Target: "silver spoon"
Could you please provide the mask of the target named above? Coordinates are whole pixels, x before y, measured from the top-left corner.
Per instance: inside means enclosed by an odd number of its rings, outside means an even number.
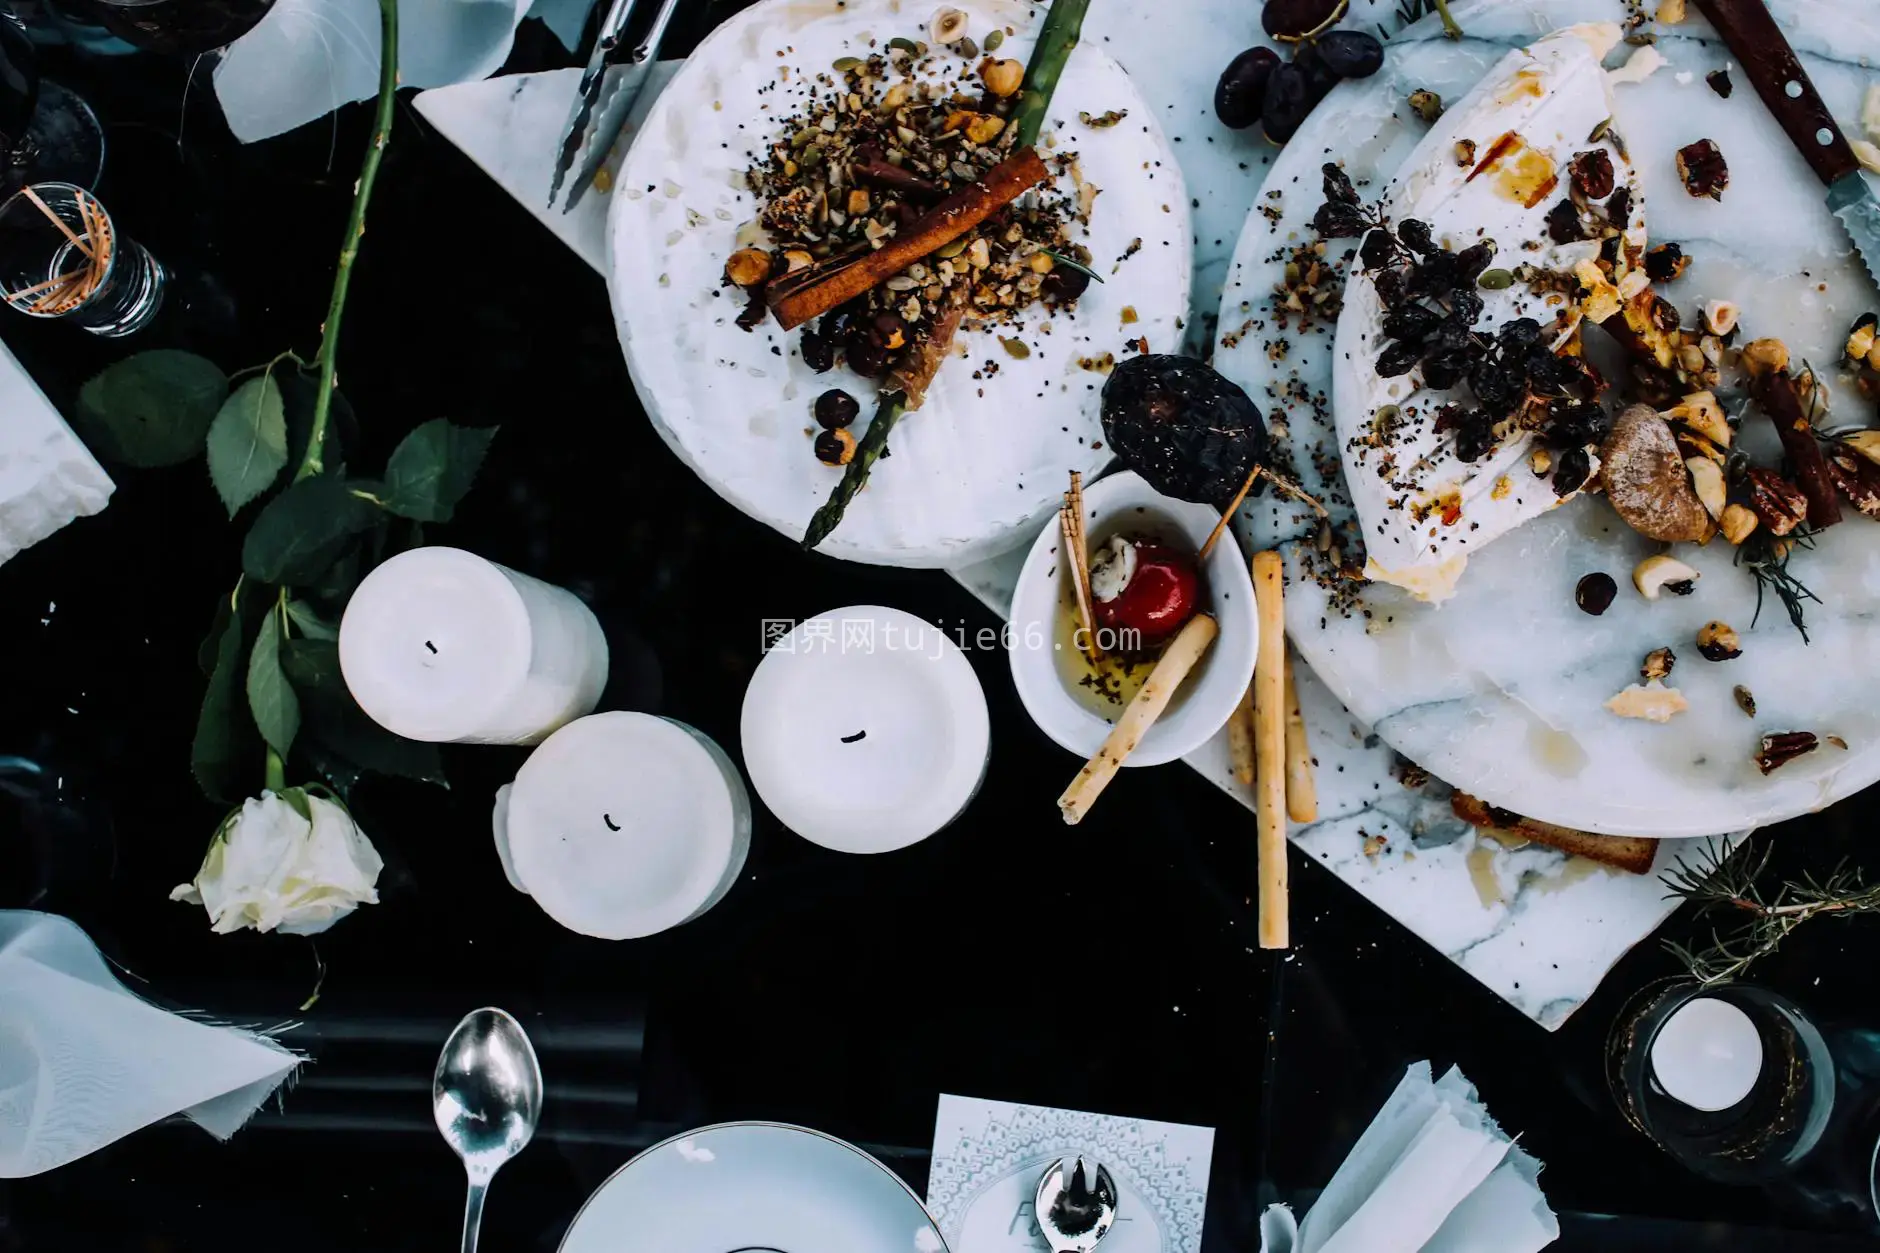
[[[1112,1227],[1117,1211],[1117,1192],[1113,1178],[1102,1165],[1081,1156],[1056,1160],[1042,1175],[1035,1196],[1034,1213],[1052,1253],[1091,1253]]]
[[[530,1142],[540,1116],[543,1082],[538,1061],[527,1035],[514,1017],[497,1008],[485,1008],[471,1012],[454,1029],[442,1049],[433,1078],[434,1117],[441,1134],[465,1163],[469,1180],[462,1244],[463,1253],[474,1253],[486,1191],[496,1171]]]

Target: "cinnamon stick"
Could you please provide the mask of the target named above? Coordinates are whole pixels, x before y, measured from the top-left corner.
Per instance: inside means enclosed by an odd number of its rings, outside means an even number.
[[[880,248],[807,284],[773,286],[766,296],[781,328],[790,330],[860,296],[932,252],[968,232],[1050,175],[1034,149],[1027,147],[1014,152],[970,186],[953,193]]]
[[[1808,417],[1804,412],[1792,378],[1784,371],[1770,370],[1752,382],[1752,391],[1775,427],[1794,473],[1796,485],[1808,500],[1808,524],[1816,530],[1839,523],[1842,519],[1838,497],[1831,474]]]

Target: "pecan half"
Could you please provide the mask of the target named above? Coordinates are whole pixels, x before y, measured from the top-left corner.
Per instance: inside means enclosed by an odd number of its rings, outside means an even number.
[[[1679,150],[1676,155],[1677,170],[1690,195],[1720,200],[1729,182],[1728,166],[1717,144],[1709,139],[1702,139]]]
[[[1801,490],[1774,470],[1762,467],[1750,467],[1746,472],[1744,483],[1747,504],[1776,537],[1786,535],[1808,517],[1808,500]]]
[[[1842,495],[1861,513],[1880,520],[1880,465],[1861,455],[1847,444],[1838,441],[1828,445],[1826,450],[1828,475]]]
[[[1819,745],[1818,737],[1813,732],[1783,732],[1763,735],[1759,750],[1754,760],[1764,775],[1769,775],[1782,766],[1817,749]]]
[[[1576,154],[1571,163],[1571,181],[1575,192],[1589,202],[1604,200],[1613,193],[1615,185],[1614,168],[1609,154],[1604,148],[1598,148]]]

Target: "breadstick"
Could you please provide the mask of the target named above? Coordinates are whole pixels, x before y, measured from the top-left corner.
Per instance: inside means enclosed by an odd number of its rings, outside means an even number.
[[[1277,551],[1264,551],[1253,556],[1251,566],[1259,625],[1259,640],[1254,679],[1254,737],[1257,765],[1255,792],[1258,824],[1259,942],[1262,949],[1283,949],[1289,945],[1287,866],[1285,691],[1284,667],[1283,562]]]
[[[1250,682],[1227,725],[1229,754],[1235,780],[1244,785],[1253,785],[1256,773],[1256,764],[1253,734],[1252,687]]]
[[[1294,675],[1294,661],[1289,649],[1284,660],[1285,705],[1286,709],[1285,740],[1287,780],[1286,787],[1287,812],[1293,822],[1308,823],[1317,821],[1318,811],[1315,781],[1307,734]]]
[[[1177,688],[1211,645],[1219,629],[1214,617],[1198,613],[1186,624],[1166,648],[1145,683],[1119,717],[1108,736],[1059,798],[1059,806],[1066,823],[1073,826],[1083,818],[1133,750],[1167,707]]]

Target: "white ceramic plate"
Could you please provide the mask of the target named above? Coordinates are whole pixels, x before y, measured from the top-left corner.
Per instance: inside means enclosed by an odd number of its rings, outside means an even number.
[[[1678,552],[1705,573],[1695,596],[1646,603],[1630,589],[1630,569],[1655,547],[1630,532],[1600,499],[1583,499],[1530,523],[1474,556],[1454,600],[1436,609],[1376,586],[1364,594],[1369,616],[1341,617],[1296,561],[1313,520],[1270,498],[1243,512],[1243,531],[1256,546],[1286,545],[1294,561],[1287,616],[1296,647],[1342,702],[1402,753],[1463,790],[1531,816],[1590,831],[1664,837],[1701,835],[1783,820],[1827,805],[1880,778],[1880,711],[1864,681],[1880,602],[1880,529],[1853,513],[1792,567],[1825,603],[1807,607],[1812,643],[1805,645],[1773,601],[1752,632],[1756,588],[1722,543]],[[1836,363],[1847,327],[1880,296],[1823,203],[1824,192],[1740,73],[1728,101],[1706,87],[1704,75],[1731,60],[1694,12],[1689,25],[1659,31],[1658,47],[1671,62],[1643,84],[1618,87],[1615,125],[1625,136],[1643,178],[1652,242],[1679,241],[1695,259],[1689,273],[1663,290],[1690,319],[1712,297],[1740,302],[1745,334],[1781,336],[1801,359]],[[1424,129],[1403,101],[1418,86],[1458,100],[1511,45],[1570,21],[1624,18],[1619,0],[1477,0],[1453,8],[1471,38],[1452,44],[1427,24],[1392,44],[1384,73],[1337,89],[1277,159],[1259,203],[1282,216],[1251,215],[1229,275],[1215,364],[1288,425],[1296,463],[1311,489],[1342,503],[1342,487],[1319,480],[1314,466],[1337,459],[1336,442],[1308,408],[1273,402],[1292,387],[1330,393],[1331,334],[1289,335],[1293,351],[1276,365],[1263,350],[1277,251],[1312,234],[1307,222],[1321,201],[1319,167],[1330,152],[1375,190],[1386,183]],[[1873,72],[1858,63],[1880,52],[1880,22],[1871,13],[1826,32],[1826,9],[1793,0],[1780,6],[1803,48],[1834,46],[1834,59],[1803,54],[1811,76],[1837,115],[1854,125]],[[1635,679],[1643,654],[1665,644],[1681,658],[1672,679],[1693,707],[1666,726],[1620,719],[1602,705]],[[1704,136],[1720,144],[1733,173],[1722,203],[1690,198],[1675,176],[1674,150]],[[1844,736],[1851,750],[1824,749],[1763,777],[1751,761],[1761,733],[1791,729]],[[1703,661],[1691,640],[1709,619],[1727,620],[1745,635],[1744,656],[1723,665]],[[1602,618],[1575,609],[1572,589],[1582,575],[1601,569],[1620,583],[1620,597]],[[1871,422],[1871,409],[1834,379],[1837,421]],[[1738,684],[1753,691],[1759,713],[1746,718],[1731,693]],[[1768,439],[1768,419],[1756,413],[1744,426],[1750,439]]]
[[[1181,686],[1171,704],[1125,761],[1125,767],[1160,765],[1193,752],[1224,726],[1250,683],[1259,639],[1249,569],[1237,545],[1224,535],[1206,562],[1207,606],[1220,623],[1217,639]],[[1113,725],[1072,698],[1058,670],[1060,606],[1066,594],[1067,571],[1059,559],[1061,536],[1055,516],[1037,535],[1013,594],[1009,653],[1015,686],[1034,722],[1057,743],[1082,758],[1095,754]],[[1181,536],[1197,551],[1220,516],[1214,510],[1162,496],[1132,471],[1106,477],[1085,490],[1086,529],[1093,550],[1118,532]]]
[[[771,322],[748,334],[733,324],[742,302],[720,286],[739,226],[757,213],[743,177],[752,151],[773,140],[803,78],[897,36],[918,37],[932,9],[877,0],[822,4],[766,0],[730,18],[692,54],[650,113],[617,179],[609,231],[611,297],[631,376],[646,411],[669,446],[728,502],[794,539],[839,478],[811,454],[809,406],[826,388],[844,387],[872,414],[874,386],[843,369],[818,376],[799,360],[800,332],[783,333]],[[904,419],[869,483],[821,551],[841,558],[890,565],[935,567],[972,561],[1020,542],[1058,499],[1067,469],[1096,470],[1106,461],[1097,407],[1104,376],[1079,364],[1146,336],[1152,351],[1172,351],[1187,313],[1191,258],[1189,202],[1174,155],[1151,109],[1115,60],[1087,43],[1069,59],[1041,145],[1076,150],[1085,178],[1100,188],[1086,242],[1107,282],[1091,285],[1073,317],[1048,318],[1041,306],[998,334],[1026,341],[1031,356],[1015,360],[988,331],[965,334],[966,357],[948,361],[922,410]],[[1007,0],[969,0],[970,32],[981,37],[996,25],[1013,28],[997,55],[1025,61],[1044,9]],[[1127,120],[1106,130],[1085,127],[1077,116],[1126,109]]]
[[[897,1176],[865,1152],[826,1134],[794,1126],[753,1122],[716,1125],[689,1132],[653,1146],[616,1171],[583,1205],[561,1243],[561,1253],[946,1253],[946,1244],[918,1197]]]

